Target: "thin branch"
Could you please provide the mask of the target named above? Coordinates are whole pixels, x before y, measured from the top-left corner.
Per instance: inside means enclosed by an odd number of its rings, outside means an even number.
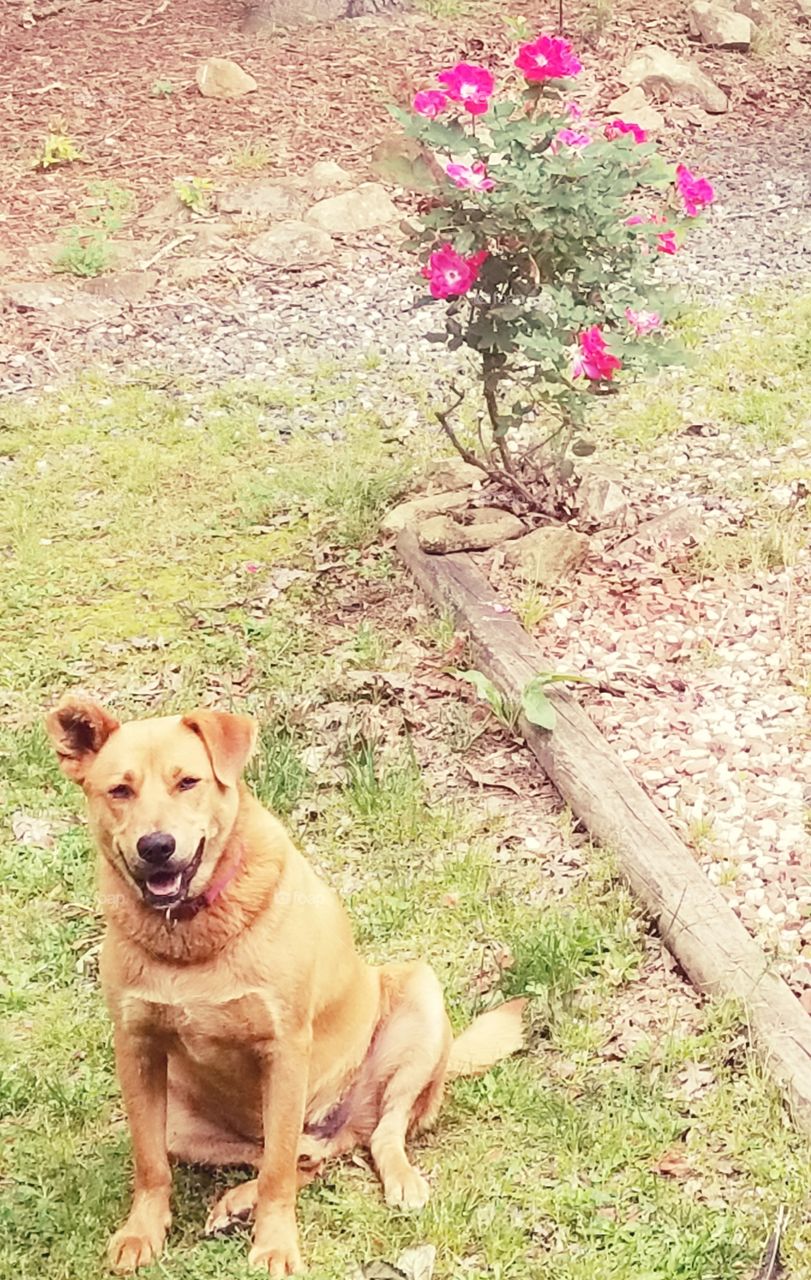
[[[463,402],[464,396],[454,386],[453,390],[457,397],[455,403],[444,410],[435,410],[435,416],[446,436],[464,461],[484,472],[492,480],[500,482],[518,493],[533,509],[538,507],[537,500],[528,488],[513,474],[482,462],[477,456],[461,442],[448,421],[448,416]]]

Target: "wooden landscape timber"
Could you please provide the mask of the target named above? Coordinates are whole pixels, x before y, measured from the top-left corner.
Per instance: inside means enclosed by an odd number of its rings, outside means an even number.
[[[593,837],[615,854],[621,873],[657,927],[663,940],[698,990],[715,996],[736,998],[743,1003],[754,1043],[768,1071],[784,1090],[798,1125],[811,1136],[811,1019],[758,945],[637,782],[574,698],[556,685],[546,690],[557,714],[553,732],[540,729],[521,717],[519,726],[526,741],[564,801]],[[451,610],[459,628],[469,636],[476,667],[491,679],[504,696],[518,705],[527,682],[549,666],[537,644],[503,605],[468,553],[432,556],[422,551],[413,532],[407,528],[398,536],[397,550],[419,584],[437,605]]]

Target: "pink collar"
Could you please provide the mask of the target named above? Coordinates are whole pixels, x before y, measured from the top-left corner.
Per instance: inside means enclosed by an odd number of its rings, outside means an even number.
[[[192,920],[201,911],[209,907],[218,899],[240,870],[244,861],[244,850],[239,843],[236,847],[236,855],[219,875],[212,880],[204,892],[192,899],[187,900],[167,910],[166,915],[169,922]]]

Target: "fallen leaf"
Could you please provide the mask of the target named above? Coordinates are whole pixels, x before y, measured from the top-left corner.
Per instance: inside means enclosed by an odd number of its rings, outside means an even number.
[[[694,1175],[694,1171],[687,1158],[684,1148],[673,1148],[662,1156],[655,1166],[655,1171],[661,1175],[676,1180],[684,1180]]]
[[[436,1247],[431,1244],[424,1244],[404,1250],[398,1258],[396,1265],[410,1280],[432,1280],[436,1259]]]
[[[20,812],[15,812],[11,819],[11,827],[14,838],[19,844],[47,848],[53,847],[54,841],[51,824],[46,819],[36,817]]]
[[[512,782],[509,778],[480,770],[468,762],[464,762],[463,767],[465,772],[477,785],[498,788],[509,791],[518,796],[522,795],[520,788]]]

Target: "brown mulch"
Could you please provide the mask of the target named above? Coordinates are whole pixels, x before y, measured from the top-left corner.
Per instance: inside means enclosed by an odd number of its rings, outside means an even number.
[[[504,7],[493,0],[465,9],[450,22],[419,13],[288,30],[260,39],[240,34],[241,3],[231,0],[86,0],[27,27],[21,26],[22,4],[6,4],[0,18],[3,66],[0,72],[0,135],[14,141],[6,172],[5,211],[0,214],[0,239],[9,250],[24,247],[73,221],[91,180],[113,181],[136,191],[140,211],[165,193],[178,175],[218,176],[236,151],[254,141],[268,146],[277,176],[289,175],[317,159],[334,159],[357,171],[365,169],[372,147],[391,125],[385,104],[404,101],[438,69],[463,56],[506,68],[515,38],[508,28]],[[637,46],[659,42],[676,52],[694,56],[731,97],[730,115],[712,122],[713,131],[750,130],[759,124],[789,118],[804,97],[808,63],[785,54],[783,39],[775,39],[771,56],[695,51],[686,36],[686,25],[663,0],[633,0],[606,17],[602,35],[589,41],[584,35],[594,8],[592,0],[578,0],[567,13],[566,29],[586,57],[585,83],[598,81],[604,102],[623,89],[617,75]],[[197,63],[214,55],[233,58],[258,80],[258,91],[233,103],[202,99],[193,81]],[[42,174],[31,169],[32,159],[46,134],[60,120],[87,160]],[[530,30],[555,29],[558,5],[521,0],[509,6],[509,19],[524,17]],[[777,33],[800,35],[787,1],[773,10]],[[166,98],[151,95],[156,80],[171,81],[175,91]],[[685,119],[682,129],[695,133],[696,123]]]

